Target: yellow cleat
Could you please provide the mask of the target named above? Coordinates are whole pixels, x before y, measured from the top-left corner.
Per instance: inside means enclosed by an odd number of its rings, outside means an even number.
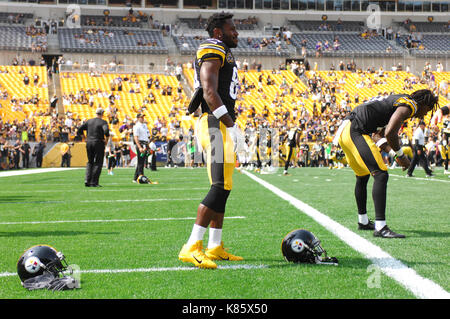
[[[201,239],[194,244],[189,247],[186,243],[182,248],[178,257],[181,261],[185,262],[189,262],[193,263],[196,267],[208,269],[214,269],[218,266],[211,260],[207,257],[203,251],[203,245]]]
[[[242,257],[233,255],[227,252],[227,249],[223,247],[223,243],[222,241],[221,245],[210,249],[206,249],[205,253],[207,257],[211,260],[222,260],[237,261],[241,261],[245,259]]]

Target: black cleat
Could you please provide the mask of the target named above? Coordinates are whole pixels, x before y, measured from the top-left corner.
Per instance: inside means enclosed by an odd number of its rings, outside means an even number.
[[[91,185],[87,183],[85,183],[85,187],[91,187]]]
[[[91,184],[91,187],[103,187],[101,185],[97,184]]]
[[[405,238],[405,235],[400,234],[396,233],[389,229],[390,228],[386,225],[379,231],[375,230],[373,234],[374,237],[391,238]]]
[[[358,230],[375,230],[375,223],[374,225],[373,221],[369,220],[367,224],[362,224],[358,222]]]

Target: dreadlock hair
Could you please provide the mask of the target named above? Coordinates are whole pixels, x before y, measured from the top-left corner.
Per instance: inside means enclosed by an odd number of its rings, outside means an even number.
[[[206,24],[206,30],[211,38],[215,35],[213,31],[216,27],[217,28],[221,29],[227,20],[232,18],[234,14],[222,12],[220,13],[216,13],[209,17]]]
[[[412,99],[418,103],[419,107],[429,107],[433,114],[435,110],[439,107],[438,102],[438,96],[434,95],[434,93],[430,90],[426,89],[422,89],[416,91],[411,94],[410,95]]]

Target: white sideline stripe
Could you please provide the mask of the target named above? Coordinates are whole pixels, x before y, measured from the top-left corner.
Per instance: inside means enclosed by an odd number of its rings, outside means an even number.
[[[450,294],[440,286],[432,281],[422,277],[413,270],[398,260],[394,258],[380,248],[364,238],[354,233],[317,210],[278,188],[246,171],[242,171],[246,175],[281,198],[287,201],[292,205],[309,216],[317,222],[335,235],[356,251],[362,254],[374,264],[379,267],[382,272],[398,282],[414,294],[417,298],[432,299],[450,299]]]
[[[84,203],[105,203],[128,202],[146,202],[169,201],[182,201],[201,200],[201,198],[156,198],[154,199],[130,199],[108,200],[94,200],[72,201],[61,201],[57,200],[53,201],[19,201],[3,202],[6,204],[34,204],[38,203],[41,204],[52,203],[54,204],[75,202]]]
[[[162,221],[185,220],[195,220],[195,217],[168,217],[166,218],[155,218],[133,219],[110,219],[108,220],[104,219],[88,220],[70,220],[48,221],[35,221],[13,222],[0,222],[0,225],[12,225],[35,224],[49,224],[72,223],[96,223],[119,222],[129,222],[152,221]],[[245,219],[245,216],[228,216],[230,217],[225,217],[225,219]]]
[[[200,270],[196,267],[155,267],[153,268],[142,268],[120,269],[101,269],[85,270],[81,270],[80,273],[107,274],[125,273],[129,273],[144,272],[144,273],[151,272],[156,272],[179,271],[189,271]],[[256,269],[268,268],[268,265],[234,265],[222,266],[220,265],[216,268],[219,270],[223,270]],[[0,277],[6,277],[17,276],[17,273],[6,272],[0,273]]]
[[[207,190],[211,189],[209,187],[177,188],[155,188],[151,187],[151,192],[158,191],[169,191],[190,190]],[[20,193],[48,193],[63,192],[67,192],[67,189],[63,190],[59,189],[55,190],[20,190]],[[124,190],[123,188],[119,188],[114,190],[112,189],[99,189],[96,191],[101,192],[123,192]],[[149,188],[141,188],[137,189],[134,189],[131,191],[136,192],[142,191],[149,192]],[[13,193],[17,195],[18,191],[3,191],[2,189],[2,193]],[[92,190],[88,189],[83,190],[86,192],[90,192]]]
[[[441,182],[446,183],[450,183],[450,180],[447,180],[437,179],[433,177],[429,178],[413,177],[407,179],[410,180],[417,180],[428,181]],[[399,175],[393,174],[389,174],[390,176],[403,178],[407,178],[406,176]]]
[[[0,177],[5,177],[14,176],[25,175],[42,173],[55,172],[59,172],[63,171],[80,169],[82,168],[37,168],[39,169],[21,170],[16,170],[12,171],[0,172]]]
[[[103,203],[122,202],[146,202],[165,201],[178,201],[197,200],[201,200],[201,198],[178,198],[180,199],[174,198],[175,199],[169,198],[156,198],[154,199],[130,199],[110,200],[88,200],[78,201],[81,203]]]

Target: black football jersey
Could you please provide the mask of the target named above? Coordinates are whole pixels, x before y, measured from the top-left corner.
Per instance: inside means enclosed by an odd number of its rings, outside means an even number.
[[[194,66],[195,73],[194,78],[194,90],[201,88],[200,75],[200,69],[203,62],[212,59],[219,59],[221,62],[221,67],[219,72],[218,87],[218,93],[234,122],[236,116],[234,108],[237,96],[239,84],[238,71],[233,54],[226,44],[219,40],[211,38],[202,42],[197,50]],[[201,101],[202,112],[212,113],[205,101]]]
[[[364,134],[369,134],[374,133],[383,128],[387,125],[391,117],[396,110],[398,106],[408,106],[411,110],[410,119],[416,113],[418,106],[416,102],[407,94],[394,94],[386,97],[374,98],[354,108],[348,117],[354,124],[355,129]]]
[[[295,129],[291,129],[288,133],[288,145],[292,147],[295,147],[297,142],[297,137],[300,133],[301,135],[301,130],[298,128],[293,128]]]

